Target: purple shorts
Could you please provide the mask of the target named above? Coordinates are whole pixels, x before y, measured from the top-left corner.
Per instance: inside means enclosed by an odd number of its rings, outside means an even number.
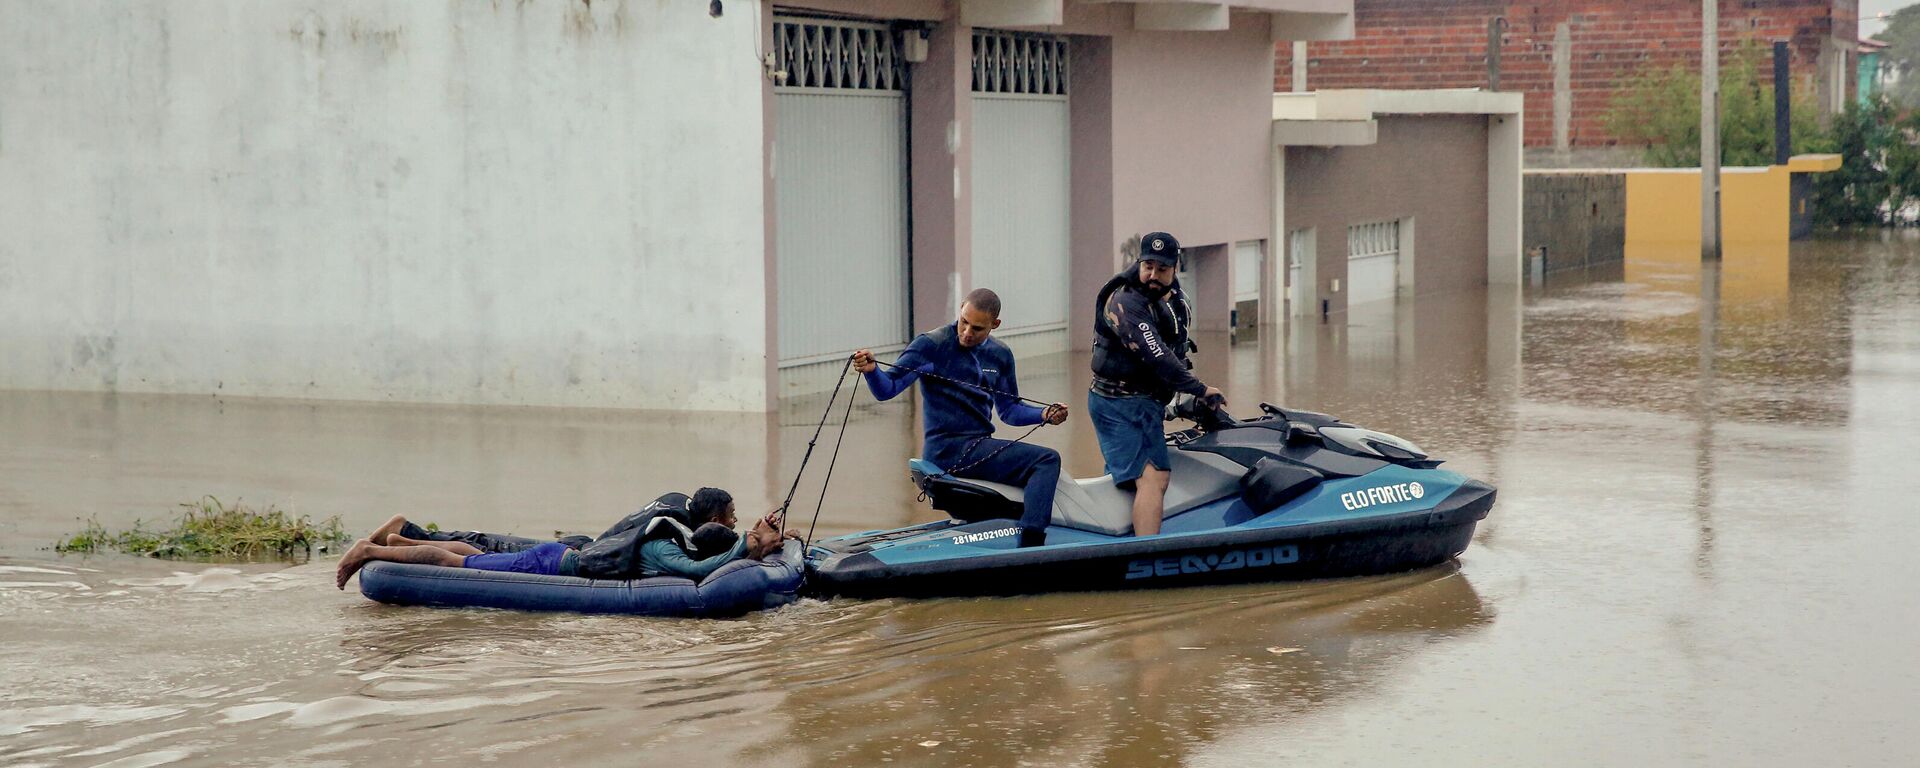
[[[559,575],[561,564],[568,547],[563,543],[553,542],[539,545],[520,552],[483,554],[466,556],[462,564],[465,568],[482,570],[550,575]]]

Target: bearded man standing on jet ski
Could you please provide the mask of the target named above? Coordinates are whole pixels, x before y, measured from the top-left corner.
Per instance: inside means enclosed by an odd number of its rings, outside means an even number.
[[[1190,372],[1188,328],[1191,311],[1174,274],[1183,251],[1172,234],[1156,231],[1142,237],[1139,262],[1111,278],[1097,295],[1089,409],[1108,472],[1117,486],[1134,485],[1133,528],[1135,536],[1158,534],[1162,520],[1164,496],[1170,482],[1170,462],[1163,429],[1164,409],[1177,393],[1191,395],[1213,406],[1225,404],[1221,390],[1198,381]]]
[[[889,370],[881,371],[870,350],[860,349],[853,356],[853,367],[862,373],[875,399],[885,402],[909,388],[917,380],[921,385],[925,429],[922,456],[955,476],[1024,487],[1019,543],[1021,547],[1043,545],[1061,465],[1059,453],[1045,447],[993,438],[993,412],[1008,426],[1059,425],[1068,418],[1068,407],[1056,402],[1043,409],[1020,401],[1011,350],[989,334],[1000,326],[1001,299],[992,291],[981,287],[967,294],[955,323],[921,334],[904,350]]]

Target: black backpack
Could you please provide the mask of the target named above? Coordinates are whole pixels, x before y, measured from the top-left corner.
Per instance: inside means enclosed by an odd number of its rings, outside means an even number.
[[[580,550],[576,574],[584,578],[622,580],[640,577],[640,549],[646,542],[662,538],[670,538],[683,549],[691,551],[691,514],[689,509],[690,499],[687,495],[675,492],[666,494],[612,526],[598,538]]]

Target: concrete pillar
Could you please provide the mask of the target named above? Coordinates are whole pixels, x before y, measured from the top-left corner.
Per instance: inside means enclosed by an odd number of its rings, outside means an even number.
[[[911,323],[917,332],[951,321],[957,314],[959,299],[971,285],[971,27],[952,20],[937,25],[929,32],[927,61],[914,65],[909,96],[911,161],[912,281]]]
[[[1232,295],[1230,279],[1233,243],[1185,247],[1185,258],[1191,260],[1194,285],[1183,286],[1191,295],[1198,313],[1192,319],[1193,327],[1199,331],[1224,333],[1231,328]]]
[[[1260,302],[1260,324],[1280,328],[1290,321],[1285,305],[1289,288],[1287,284],[1289,240],[1285,214],[1285,194],[1286,188],[1285,147],[1275,144],[1271,151],[1271,162],[1273,169],[1273,226],[1267,245],[1265,261],[1267,271],[1263,278]]]
[[[764,409],[770,414],[777,409],[780,391],[778,362],[780,358],[778,323],[779,311],[776,180],[774,176],[777,126],[776,101],[772,78],[762,76],[760,83],[763,123],[762,127],[763,155],[763,241],[765,313],[765,355],[764,372],[765,390]],[[760,27],[758,31],[760,50],[773,51],[773,0],[761,0],[759,11]]]
[[[1111,38],[1078,36],[1070,38],[1071,83],[1070,122],[1071,254],[1069,324],[1070,348],[1080,350],[1089,348],[1093,342],[1092,304],[1100,286],[1116,272],[1119,260],[1116,248],[1113,176],[1114,128]]]
[[[1701,240],[1703,261],[1720,258],[1720,171],[1721,163],[1719,137],[1720,124],[1719,105],[1719,65],[1718,0],[1706,0],[1703,4],[1703,23],[1701,80],[1701,163],[1702,197]]]
[[[1562,22],[1556,25],[1553,54],[1554,76],[1553,111],[1554,148],[1564,164],[1571,150],[1570,128],[1572,107],[1571,70],[1572,54],[1570,22]]]
[[[1488,117],[1487,161],[1488,165],[1487,282],[1494,286],[1506,285],[1517,291],[1522,279],[1522,168],[1523,112]]]
[[[1292,45],[1292,61],[1291,90],[1297,93],[1307,91],[1307,77],[1309,61],[1308,50],[1308,45],[1306,41],[1294,41]]]

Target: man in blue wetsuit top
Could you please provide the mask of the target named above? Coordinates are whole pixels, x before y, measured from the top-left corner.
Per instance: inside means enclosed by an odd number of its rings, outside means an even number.
[[[856,351],[853,362],[877,400],[890,400],[917,381],[921,384],[924,426],[923,457],[955,476],[1024,487],[1024,505],[1019,543],[1022,547],[1043,545],[1061,465],[1060,455],[1050,448],[992,438],[994,412],[1009,426],[1059,425],[1068,418],[1068,407],[1057,402],[1043,409],[1020,401],[1011,350],[989,334],[1000,325],[1001,300],[993,291],[982,288],[967,294],[955,323],[918,335],[889,369],[882,370],[869,350]]]
[[[1226,402],[1220,390],[1198,380],[1190,371],[1188,327],[1191,313],[1175,275],[1182,249],[1173,235],[1155,231],[1142,237],[1139,262],[1114,276],[1098,293],[1095,304],[1095,341],[1088,406],[1108,472],[1117,486],[1134,486],[1133,525],[1135,536],[1158,534],[1162,520],[1164,496],[1170,483],[1170,456],[1164,441],[1164,409],[1177,393],[1190,395],[1217,406]]]

